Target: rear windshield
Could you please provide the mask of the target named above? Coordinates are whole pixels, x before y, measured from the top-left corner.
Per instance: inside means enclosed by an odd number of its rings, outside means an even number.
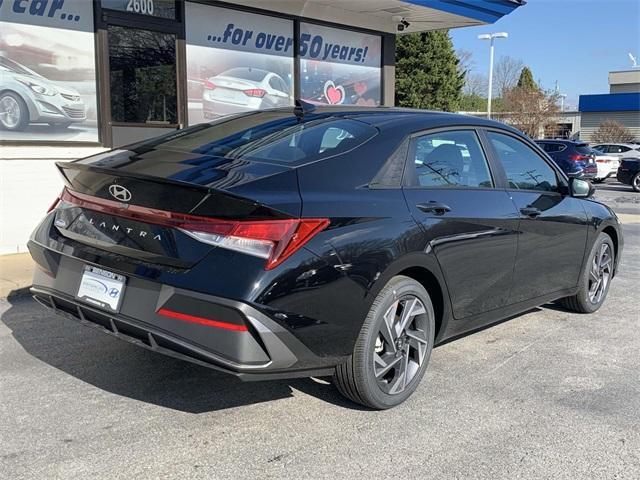
[[[268,72],[264,70],[259,69],[245,68],[235,68],[222,73],[221,76],[230,77],[247,80],[258,82],[262,81]]]
[[[583,155],[589,155],[593,154],[592,149],[587,145],[589,144],[579,144],[575,146],[575,148],[576,152]]]
[[[277,111],[268,111],[232,117],[214,122],[195,126],[146,142],[135,145],[134,150],[149,148],[155,148],[237,159],[243,159],[273,163],[302,164],[347,152],[362,144],[375,135],[377,131],[374,127],[359,121],[328,115],[306,115],[304,121],[300,122],[291,112]]]

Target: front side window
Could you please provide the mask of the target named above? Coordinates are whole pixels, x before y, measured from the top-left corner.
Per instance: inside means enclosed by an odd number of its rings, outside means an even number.
[[[550,192],[555,192],[559,191],[557,177],[555,171],[531,148],[519,140],[511,136],[494,132],[487,132],[488,136],[493,145],[504,168],[510,188],[515,189],[532,190]]]
[[[471,130],[463,130],[459,131],[449,131],[430,134],[415,139],[413,164],[416,184],[422,187],[453,187],[492,188],[493,184],[488,165],[475,132]]]
[[[176,60],[175,35],[145,30],[110,25],[108,28],[111,111],[112,120],[116,122],[140,123],[177,124]]]

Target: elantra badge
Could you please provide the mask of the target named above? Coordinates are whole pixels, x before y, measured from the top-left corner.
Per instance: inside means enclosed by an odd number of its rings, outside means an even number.
[[[130,191],[126,188],[120,185],[114,184],[109,187],[109,192],[113,197],[122,202],[127,202],[131,200],[132,196]]]

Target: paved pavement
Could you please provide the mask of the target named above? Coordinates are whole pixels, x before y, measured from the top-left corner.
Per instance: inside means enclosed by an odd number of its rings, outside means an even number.
[[[280,478],[525,478],[529,479],[640,478],[640,317],[636,303],[640,274],[640,222],[625,223],[626,246],[620,275],[614,280],[607,303],[595,316],[570,314],[551,304],[435,349],[424,382],[408,403],[385,413],[362,410],[342,399],[332,386],[323,380],[308,379],[245,384],[216,372],[148,352],[46,312],[26,298],[0,303],[0,478],[14,480],[24,478]],[[640,214],[640,196],[623,187],[607,184],[596,195],[632,221]]]
[[[27,289],[31,284],[34,273],[35,264],[28,253],[19,254],[0,255],[0,299],[5,298],[11,295],[22,294],[27,293]]]

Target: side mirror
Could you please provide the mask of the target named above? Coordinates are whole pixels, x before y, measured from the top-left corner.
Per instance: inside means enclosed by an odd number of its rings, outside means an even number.
[[[570,192],[572,197],[579,198],[588,198],[592,197],[595,192],[595,187],[589,182],[575,177],[570,179]]]

